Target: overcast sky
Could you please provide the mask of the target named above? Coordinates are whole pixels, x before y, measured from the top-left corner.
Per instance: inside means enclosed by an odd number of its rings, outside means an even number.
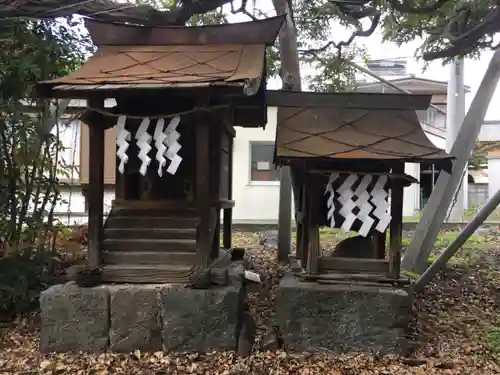
[[[419,62],[414,58],[415,52],[421,44],[421,41],[416,41],[400,46],[382,41],[380,30],[368,38],[358,38],[357,43],[366,47],[370,59],[391,58],[398,58],[402,57],[407,58],[408,64],[407,72],[416,76],[442,81],[447,81],[449,76],[449,66],[443,66],[441,60],[431,63],[424,72],[424,64]],[[466,96],[466,108],[468,108],[477,90],[493,52],[485,52],[479,60],[475,60],[467,59],[464,64],[465,78],[465,85],[469,86],[471,90]],[[491,102],[486,116],[486,120],[500,120],[500,86],[499,84]],[[351,32],[339,26],[332,28],[332,35],[335,35],[334,41],[347,40]],[[257,7],[271,16],[275,15],[271,0],[256,0]],[[245,22],[249,21],[249,17],[242,15],[229,15],[230,22]],[[281,84],[279,80],[271,80],[268,86],[273,89],[279,88]],[[240,5],[238,1],[235,1],[236,6]],[[230,8],[226,7],[229,14]]]

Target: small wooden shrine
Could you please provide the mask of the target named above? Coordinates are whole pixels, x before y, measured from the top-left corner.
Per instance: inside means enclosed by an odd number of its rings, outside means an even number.
[[[275,152],[276,164],[291,166],[297,221],[297,256],[303,268],[301,277],[322,282],[335,282],[348,279],[362,280],[372,282],[403,282],[400,275],[403,211],[403,188],[419,181],[404,173],[404,163],[432,162],[444,169],[451,169],[451,157],[431,143],[422,129],[415,111],[428,109],[431,96],[422,95],[363,93],[316,93],[275,91],[268,93],[268,105],[278,106],[277,132]],[[340,255],[322,256],[319,241],[319,230],[321,226],[340,228],[347,232],[353,231],[370,240],[367,255],[359,256],[361,249],[355,247]],[[386,257],[387,229],[389,233],[389,245]]]
[[[147,27],[87,21],[87,28],[98,51],[79,70],[64,77],[39,83],[39,92],[45,97],[87,99],[87,108],[81,119],[89,128],[89,185],[88,198],[89,228],[88,260],[90,268],[100,268],[103,282],[152,283],[167,283],[174,282],[194,284],[219,258],[221,211],[223,211],[223,243],[225,248],[231,248],[232,186],[232,155],[235,126],[262,127],[267,123],[266,90],[266,47],[273,44],[284,18],[275,17],[255,22],[197,27]],[[116,194],[111,211],[104,225],[103,210],[104,131],[116,125]],[[103,102],[108,98],[115,98],[116,106],[106,109]]]

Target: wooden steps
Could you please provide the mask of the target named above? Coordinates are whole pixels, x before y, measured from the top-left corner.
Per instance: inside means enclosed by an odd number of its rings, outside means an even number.
[[[119,239],[107,239],[103,241],[103,249],[106,251],[155,251],[166,252],[189,251],[196,252],[196,239],[172,239],[136,238],[132,239],[128,238],[123,238]]]
[[[133,215],[123,216],[113,213],[107,218],[106,224],[106,228],[124,228],[128,229],[133,228],[175,228],[177,229],[196,228],[199,219],[195,217],[180,217],[142,216],[131,216]]]
[[[163,265],[167,264],[184,265],[192,265],[197,263],[197,254],[194,252],[170,252],[148,251],[135,251],[131,252],[111,251],[103,252],[103,258],[104,264],[118,264],[141,265]]]
[[[120,264],[116,265],[105,265],[102,270],[102,282],[125,283],[173,283],[190,284],[195,280],[200,271],[200,266],[178,265],[131,265]]]
[[[152,239],[196,239],[196,228],[134,228],[132,231],[128,228],[107,228],[105,231],[105,235],[104,239],[139,239],[143,238]]]
[[[142,202],[122,202],[114,204],[104,228],[103,253],[103,281],[119,283],[190,283],[199,271],[199,257],[197,253],[197,226],[199,222],[196,209],[189,205],[183,206],[175,202]]]

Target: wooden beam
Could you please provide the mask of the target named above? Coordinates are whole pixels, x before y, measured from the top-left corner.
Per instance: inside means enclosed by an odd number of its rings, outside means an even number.
[[[389,269],[389,277],[396,278],[400,278],[401,249],[402,243],[403,215],[403,200],[404,188],[402,184],[397,186],[395,183],[391,189],[391,217],[390,228]],[[401,164],[393,168],[393,173],[399,173],[404,170],[404,163]]]
[[[354,109],[395,110],[425,110],[429,107],[432,95],[404,94],[370,93],[358,93],[354,92],[342,93],[293,92],[281,90],[273,91],[269,90],[266,94],[266,102],[268,106],[285,107],[311,107],[315,108],[322,107],[330,107]]]
[[[104,172],[105,128],[97,123],[88,124],[89,128],[89,179],[88,202],[88,263],[89,267],[94,268],[101,265],[101,255],[103,236],[103,226]],[[96,96],[88,98],[88,106],[94,108],[104,108],[104,98]]]
[[[319,257],[318,264],[319,272],[330,271],[338,271],[363,272],[373,272],[385,274],[389,271],[389,263],[387,260],[371,259],[360,259],[337,257]]]
[[[408,277],[397,280],[390,278],[385,275],[378,274],[352,273],[322,273],[324,274],[310,275],[301,275],[300,277],[305,280],[316,281],[320,280],[331,281],[369,281],[390,284],[397,282],[401,284],[409,284],[410,280]]]

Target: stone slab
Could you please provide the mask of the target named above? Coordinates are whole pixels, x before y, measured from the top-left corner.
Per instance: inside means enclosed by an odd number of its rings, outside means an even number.
[[[108,343],[109,319],[109,303],[108,292],[105,287],[81,288],[72,283],[67,283],[53,286],[41,293],[40,299],[42,328],[40,347],[42,351],[52,351],[65,352],[76,351],[99,352],[106,350]]]
[[[244,300],[244,291],[242,283],[234,282],[230,286],[214,288],[205,290],[193,289],[185,289],[181,290],[169,289],[162,290],[163,348],[168,351],[190,351],[207,352],[215,350],[236,350],[240,323],[243,316]]]
[[[291,274],[286,274],[281,281],[277,293],[277,318],[285,349],[293,351],[314,351],[324,349],[336,351],[363,351],[383,353],[403,353],[406,349],[406,333],[411,312],[412,300],[409,294],[404,290],[390,287],[381,286],[326,284],[300,281]]]
[[[109,286],[110,298],[110,329],[109,333],[110,349],[114,351],[123,352],[130,352],[138,349],[142,351],[160,351],[162,348],[162,331],[160,301],[160,293],[164,286],[154,285],[117,285],[113,286]]]

